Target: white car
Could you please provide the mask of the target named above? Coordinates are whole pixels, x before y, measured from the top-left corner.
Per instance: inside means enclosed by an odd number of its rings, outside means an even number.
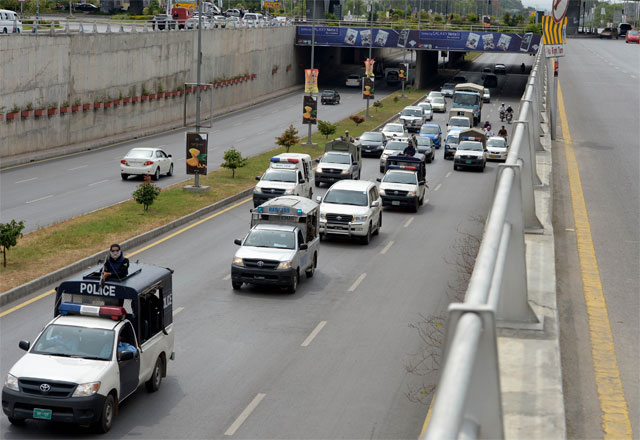
[[[130,175],[148,175],[152,176],[153,180],[159,180],[161,174],[165,174],[168,176],[173,176],[173,161],[172,156],[167,154],[162,149],[153,147],[154,148],[134,148],[129,151],[120,162],[120,170],[122,179],[127,180]]]
[[[463,140],[459,143],[454,156],[454,163],[453,167],[456,171],[460,168],[475,168],[483,172],[486,165],[487,154],[484,148],[482,142],[476,141]]]
[[[430,103],[431,103],[434,112],[439,112],[443,113],[446,112],[446,102],[444,97],[433,97]]]
[[[346,81],[345,85],[348,87],[360,87],[361,85],[361,79],[359,75],[351,74],[353,75],[348,75]]]
[[[488,88],[484,88],[483,98],[483,102],[490,103],[491,98],[490,94],[490,90]]]
[[[22,33],[23,29],[21,20],[17,13],[13,11],[2,9],[0,9],[0,34],[17,33]]]
[[[399,118],[400,122],[402,122],[407,132],[413,130],[417,132],[424,123],[425,119],[423,111],[421,107],[417,106],[406,106],[402,111]]]
[[[376,185],[372,182],[361,180],[342,180],[331,186],[324,196],[317,199],[320,203],[320,218],[319,229],[322,239],[329,235],[340,235],[350,237],[359,237],[365,245],[371,241],[371,236],[379,234],[382,224],[382,215],[381,200]]]
[[[190,18],[186,20],[185,24],[185,28],[188,29],[198,29],[198,27],[199,19],[197,13],[195,16]],[[208,17],[207,17],[203,15],[202,18],[202,27],[203,29],[207,29],[211,28],[211,23]]]
[[[393,139],[388,141],[380,157],[380,172],[384,173],[386,169],[386,162],[388,157],[402,154],[405,149],[408,145],[408,141],[406,139],[400,140]]]
[[[500,136],[492,136],[487,139],[487,159],[492,160],[506,161],[508,153],[508,146],[505,138]]]
[[[400,138],[406,138],[404,129],[404,125],[400,123],[387,123],[382,130],[382,132],[388,140],[390,140],[395,137]]]
[[[404,166],[397,169],[389,169],[382,179],[377,179],[380,183],[379,190],[383,206],[390,206],[409,207],[416,213],[419,208],[423,204],[426,191],[426,181],[419,181],[415,167],[408,167]]]
[[[433,98],[440,97],[444,98],[444,96],[441,92],[435,91],[431,91],[427,96],[426,101],[428,102],[432,102]]]
[[[449,120],[447,124],[447,134],[453,130],[462,131],[471,128],[471,124],[470,123],[469,118],[461,116],[452,116]]]
[[[448,97],[452,97],[454,92],[455,84],[453,83],[445,83],[441,88],[441,92],[443,96]]]
[[[425,120],[429,120],[429,121],[433,120],[433,110],[430,102],[422,102],[417,105],[423,109],[424,117],[425,115]]]

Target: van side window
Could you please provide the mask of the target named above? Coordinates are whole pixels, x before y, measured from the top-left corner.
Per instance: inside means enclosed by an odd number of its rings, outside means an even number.
[[[303,159],[303,167],[305,179],[306,180],[308,181],[309,179],[309,164],[305,161]]]
[[[303,235],[301,231],[299,229],[298,231],[298,246],[299,246],[304,243],[305,243]]]
[[[140,297],[140,306],[139,304],[140,315],[139,319],[141,331],[140,332],[140,344],[142,344],[158,333],[163,330],[163,320],[162,293],[161,288],[157,288]]]
[[[305,181],[305,179],[304,179],[301,171],[298,171],[298,182],[301,183]]]

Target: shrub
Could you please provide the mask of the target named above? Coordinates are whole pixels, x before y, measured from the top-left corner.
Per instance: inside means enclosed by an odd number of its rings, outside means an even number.
[[[15,246],[17,243],[17,239],[23,237],[22,231],[24,228],[24,222],[22,221],[16,222],[15,220],[11,220],[11,222],[7,223],[0,223],[0,246],[2,247],[3,259],[3,266],[6,267],[6,258],[7,252],[9,248]]]
[[[380,101],[376,101],[373,103],[373,107],[376,108],[376,112],[383,107],[383,103]]]
[[[327,121],[318,121],[318,130],[319,130],[321,134],[325,135],[326,139],[331,135],[335,133],[337,129],[337,124],[333,124]]]
[[[223,158],[225,162],[220,165],[223,167],[232,170],[232,178],[236,177],[235,176],[235,169],[240,168],[245,166],[248,158],[243,158],[240,152],[233,147],[224,152]]]
[[[153,204],[154,200],[160,195],[161,189],[153,183],[151,181],[151,177],[147,174],[144,178],[144,182],[139,185],[133,193],[133,197],[136,202],[143,205],[145,212],[148,211],[148,207]]]
[[[296,128],[291,124],[289,128],[283,132],[283,133],[280,137],[276,137],[276,144],[286,148],[286,151],[288,154],[290,147],[298,143],[301,139],[297,136],[298,132]]]
[[[349,117],[356,125],[357,126],[362,123],[365,122],[366,119],[364,117],[357,115],[353,115]]]

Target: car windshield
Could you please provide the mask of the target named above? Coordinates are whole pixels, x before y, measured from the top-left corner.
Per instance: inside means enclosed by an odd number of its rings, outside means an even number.
[[[114,330],[81,327],[55,324],[50,324],[43,332],[34,344],[31,353],[64,357],[83,358],[97,360],[110,360],[112,356],[114,340]]]
[[[125,157],[132,158],[149,158],[153,157],[153,150],[133,149],[127,153]]]
[[[491,139],[491,138],[487,140],[487,146],[496,147],[500,147],[504,148],[506,145],[504,139]]]
[[[322,94],[322,96],[326,96],[330,97],[334,95],[335,92],[333,91],[323,91]]]
[[[490,93],[490,92],[488,88],[484,88],[484,93],[485,95],[489,95]]]
[[[361,135],[360,140],[361,141],[375,141],[382,142],[383,140],[383,136],[381,133],[371,132],[366,132]]]
[[[295,234],[291,231],[283,231],[259,229],[253,229],[248,235],[243,244],[243,246],[263,247],[270,248],[291,249],[295,249]]]
[[[456,93],[458,94],[454,94],[454,105],[468,106],[472,106],[478,104],[478,99],[480,98],[476,95],[474,94],[470,94]]]
[[[278,170],[270,169],[265,172],[261,180],[269,181],[290,182],[296,183],[297,172],[293,170]]]
[[[638,31],[629,31],[628,34],[632,36],[635,36],[640,34]]]
[[[483,148],[482,143],[473,141],[463,141],[463,142],[459,144],[458,150],[474,151],[478,151],[482,152]]]
[[[426,103],[422,103],[418,105],[424,109],[422,110],[431,110],[432,108],[431,104],[424,102]]]
[[[454,117],[450,119],[449,124],[450,126],[459,127],[470,127],[469,119],[460,117]]]
[[[351,164],[351,159],[349,154],[339,153],[335,153],[331,152],[325,154],[320,161],[322,163],[328,163],[347,164]]]
[[[415,173],[401,172],[387,172],[382,181],[386,183],[412,184],[417,184],[417,178]]]
[[[414,116],[418,117],[422,116],[422,112],[421,110],[413,109],[405,109],[402,111],[402,115],[405,116]]]
[[[442,95],[441,92],[431,91],[433,92],[430,92],[428,96],[432,98],[439,97],[443,96]]]
[[[426,137],[421,136],[416,138],[418,146],[429,146],[433,144],[433,141],[430,139],[432,138]]]
[[[445,100],[444,97],[435,97],[432,99],[432,103],[439,104],[445,104]]]
[[[439,127],[435,126],[430,126],[426,125],[421,127],[420,134],[438,134],[439,130]]]
[[[447,137],[446,143],[449,144],[457,144],[459,141],[459,137],[456,135],[451,135]]]
[[[394,124],[389,124],[385,126],[384,131],[390,132],[394,132],[403,133],[404,131],[404,129],[402,125]]]
[[[392,141],[387,144],[386,149],[389,150],[398,150],[402,151],[409,145],[407,144],[409,143],[405,142]]]
[[[339,189],[328,190],[322,203],[341,204],[359,206],[368,206],[367,191],[343,190]]]
[[[443,85],[442,88],[443,89],[447,90],[452,89],[455,87],[454,84],[450,83],[447,83]]]

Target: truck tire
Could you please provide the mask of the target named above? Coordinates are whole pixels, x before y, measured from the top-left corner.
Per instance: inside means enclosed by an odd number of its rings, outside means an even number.
[[[240,290],[242,286],[243,283],[241,282],[232,281],[232,286],[233,290]]]
[[[296,292],[299,279],[299,276],[297,272],[295,272],[292,278],[291,284],[288,287],[288,292],[292,294]]]
[[[116,402],[113,393],[110,393],[106,398],[101,414],[100,419],[94,425],[97,431],[101,433],[107,433],[111,429],[116,412]]]
[[[361,240],[362,244],[367,245],[370,243],[372,234],[371,230],[372,228],[372,224],[370,221],[369,226],[367,232],[367,233]]]
[[[380,213],[376,230],[373,233],[373,235],[379,235],[380,230],[382,226],[382,213]]]
[[[305,274],[307,278],[312,278],[314,274],[315,269],[317,266],[317,254],[314,254],[313,264],[305,271]]]
[[[122,180],[126,180],[124,181],[128,180],[129,175],[124,173],[122,173],[121,176]]]
[[[146,388],[148,392],[156,392],[160,387],[162,381],[163,365],[164,364],[162,359],[159,355],[155,364],[151,377],[145,384]]]

